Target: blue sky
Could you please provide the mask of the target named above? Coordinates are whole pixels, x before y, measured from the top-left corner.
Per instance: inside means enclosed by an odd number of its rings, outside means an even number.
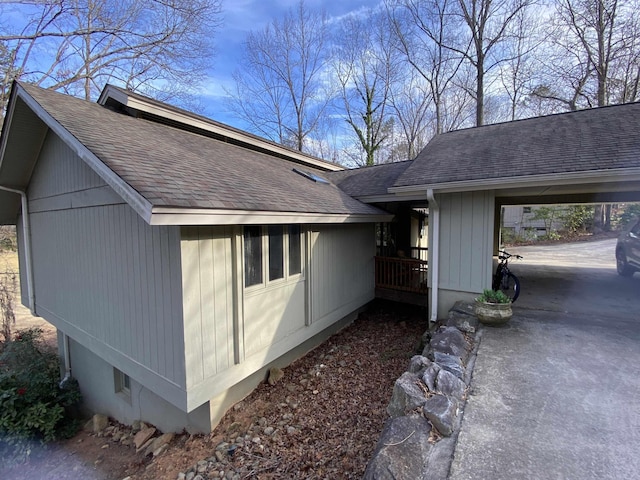
[[[223,0],[223,22],[215,37],[216,55],[210,74],[209,84],[203,85],[202,101],[206,108],[204,114],[216,120],[242,128],[237,119],[229,116],[225,110],[224,101],[224,86],[228,88],[233,86],[232,74],[237,67],[242,50],[242,44],[250,31],[262,29],[275,18],[282,18],[290,8],[295,8],[298,4],[298,0]],[[306,7],[314,11],[324,11],[331,21],[353,12],[374,7],[379,4],[381,0],[305,0]]]

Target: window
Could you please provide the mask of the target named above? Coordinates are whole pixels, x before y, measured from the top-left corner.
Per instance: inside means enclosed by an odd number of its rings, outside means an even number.
[[[244,265],[245,287],[249,287],[263,282],[262,267],[262,244],[261,227],[257,226],[246,226],[244,229]]]
[[[532,208],[529,206],[525,207],[523,207],[523,213],[526,214],[532,213]]]
[[[271,281],[284,278],[284,233],[282,225],[273,225],[268,227],[269,276],[269,281]]]
[[[289,251],[289,275],[293,275],[300,274],[302,269],[301,244],[301,230],[300,225],[288,225]]]
[[[131,384],[130,377],[118,369],[114,367],[114,382],[115,392],[129,398],[131,394]]]

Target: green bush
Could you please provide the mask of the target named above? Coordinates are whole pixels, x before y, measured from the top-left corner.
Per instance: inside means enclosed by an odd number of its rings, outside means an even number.
[[[17,333],[13,339],[4,343],[1,347],[0,356],[0,439],[15,441],[17,439],[37,439],[45,442],[61,438],[68,438],[77,432],[77,422],[71,417],[75,407],[80,401],[81,397],[77,381],[70,379],[60,384],[59,362],[56,352],[42,343],[42,331],[38,329],[30,329]]]
[[[496,303],[503,304],[510,303],[511,299],[503,292],[498,290],[498,291],[495,290],[485,289],[482,294],[478,297],[477,301],[488,303]]]
[[[622,228],[626,227],[630,221],[639,216],[640,216],[640,203],[627,204],[619,218],[619,223]]]

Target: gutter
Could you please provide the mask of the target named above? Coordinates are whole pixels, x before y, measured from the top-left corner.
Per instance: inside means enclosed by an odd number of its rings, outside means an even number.
[[[430,322],[435,323],[438,318],[438,295],[439,273],[439,239],[440,217],[439,206],[435,199],[433,189],[427,189],[427,197],[429,204],[429,208],[430,222],[432,226],[432,240],[430,248],[431,256],[431,264],[429,270],[431,273],[431,313]]]
[[[21,196],[22,212],[23,242],[23,248],[25,255],[26,274],[29,302],[29,307],[32,315],[37,316],[36,310],[35,295],[33,277],[33,268],[32,263],[30,221],[29,216],[27,195],[25,191],[2,186],[0,186],[0,190],[18,194]]]

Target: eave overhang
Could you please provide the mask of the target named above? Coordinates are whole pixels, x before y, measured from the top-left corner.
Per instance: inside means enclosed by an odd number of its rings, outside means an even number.
[[[150,225],[241,225],[266,224],[320,224],[389,222],[393,219],[394,215],[383,212],[379,214],[336,214],[297,212],[232,210],[204,209],[192,209],[164,207],[154,207],[150,219]]]
[[[614,184],[640,180],[640,167],[625,169],[613,169],[533,175],[518,177],[499,177],[439,183],[393,187],[389,188],[389,193],[401,195],[422,192],[430,189],[437,193],[449,193],[486,190],[502,190],[535,187],[544,187],[586,184]]]

